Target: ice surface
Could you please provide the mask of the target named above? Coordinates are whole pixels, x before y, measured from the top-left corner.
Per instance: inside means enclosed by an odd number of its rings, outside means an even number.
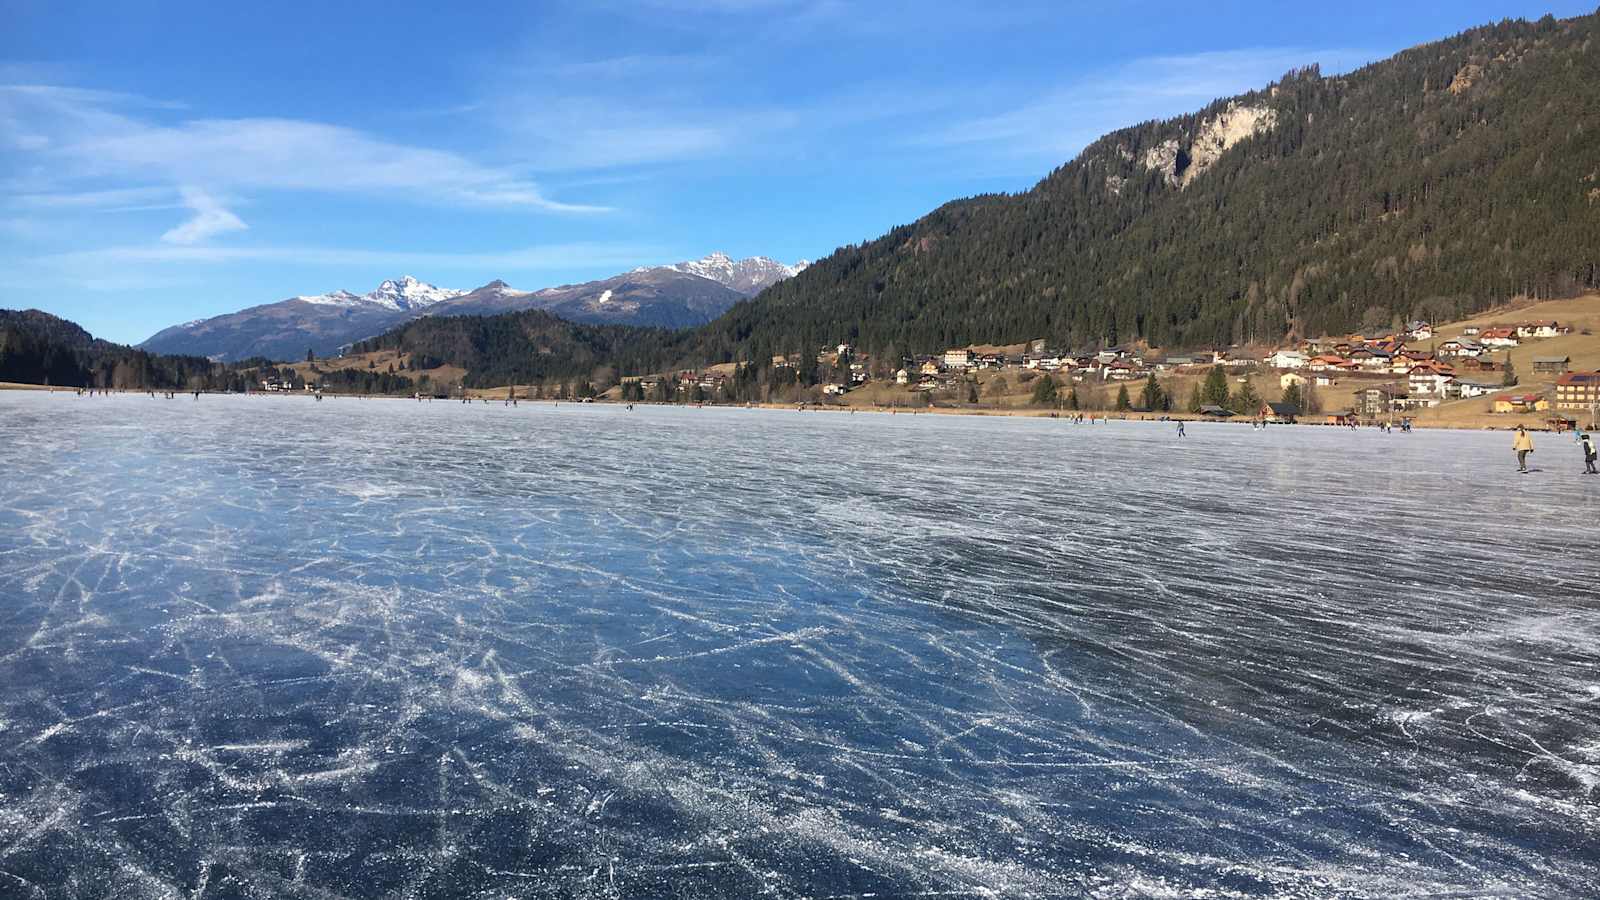
[[[1538,436],[1539,473],[1517,477],[1507,435],[1194,425],[1180,442],[1167,425],[532,404],[518,406],[287,397],[164,399],[0,393],[0,856],[0,897],[49,897],[1193,895],[1594,895],[1600,891],[1600,478],[1585,480],[1569,438]]]

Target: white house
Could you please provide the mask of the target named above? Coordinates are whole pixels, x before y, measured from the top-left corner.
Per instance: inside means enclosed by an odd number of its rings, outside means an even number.
[[[1414,368],[1408,376],[1408,385],[1412,394],[1442,396],[1445,392],[1445,385],[1455,378],[1452,374],[1442,372],[1432,367],[1419,366]]]
[[[1457,378],[1445,383],[1445,392],[1447,396],[1466,399],[1489,395],[1500,389],[1501,385],[1464,380]]]
[[[1408,326],[1407,331],[1411,339],[1421,341],[1428,340],[1432,338],[1434,332],[1429,323],[1420,320],[1411,322]]]
[[[1269,363],[1273,368],[1282,369],[1301,369],[1307,365],[1308,359],[1305,353],[1294,350],[1276,350],[1269,359]]]
[[[1487,347],[1516,347],[1520,343],[1515,329],[1506,327],[1497,327],[1483,330],[1479,335],[1479,343]]]
[[[895,374],[895,383],[898,385],[906,385],[909,381],[909,372],[904,368],[899,368]]]
[[[1560,328],[1557,321],[1535,321],[1521,323],[1516,326],[1516,333],[1519,337],[1532,338],[1551,338],[1560,335]]]
[[[945,368],[968,368],[974,364],[975,354],[969,349],[951,349],[944,352],[943,361]]]

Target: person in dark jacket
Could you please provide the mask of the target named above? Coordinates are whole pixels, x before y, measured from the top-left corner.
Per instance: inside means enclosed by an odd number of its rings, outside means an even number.
[[[1584,432],[1580,439],[1580,445],[1584,453],[1585,463],[1585,474],[1600,474],[1596,467],[1597,453],[1593,432]]]

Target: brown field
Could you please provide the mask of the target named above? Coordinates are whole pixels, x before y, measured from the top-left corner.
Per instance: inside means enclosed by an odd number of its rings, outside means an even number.
[[[338,371],[352,369],[368,369],[385,373],[392,364],[396,375],[407,378],[416,383],[423,374],[429,377],[429,389],[436,392],[453,390],[460,383],[467,373],[465,369],[457,366],[446,366],[414,371],[405,370],[404,366],[410,361],[411,355],[394,351],[386,350],[340,357],[318,358],[314,363],[300,362],[290,363],[283,366],[295,370],[302,379],[308,379],[313,365],[323,371]]]

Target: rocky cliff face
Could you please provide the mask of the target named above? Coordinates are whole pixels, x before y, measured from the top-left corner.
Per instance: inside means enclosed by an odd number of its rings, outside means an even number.
[[[1266,105],[1247,105],[1231,102],[1215,116],[1201,121],[1187,141],[1176,137],[1167,139],[1145,150],[1139,160],[1146,169],[1160,172],[1166,184],[1182,190],[1206,172],[1228,150],[1242,141],[1270,130],[1277,125],[1277,111]]]

